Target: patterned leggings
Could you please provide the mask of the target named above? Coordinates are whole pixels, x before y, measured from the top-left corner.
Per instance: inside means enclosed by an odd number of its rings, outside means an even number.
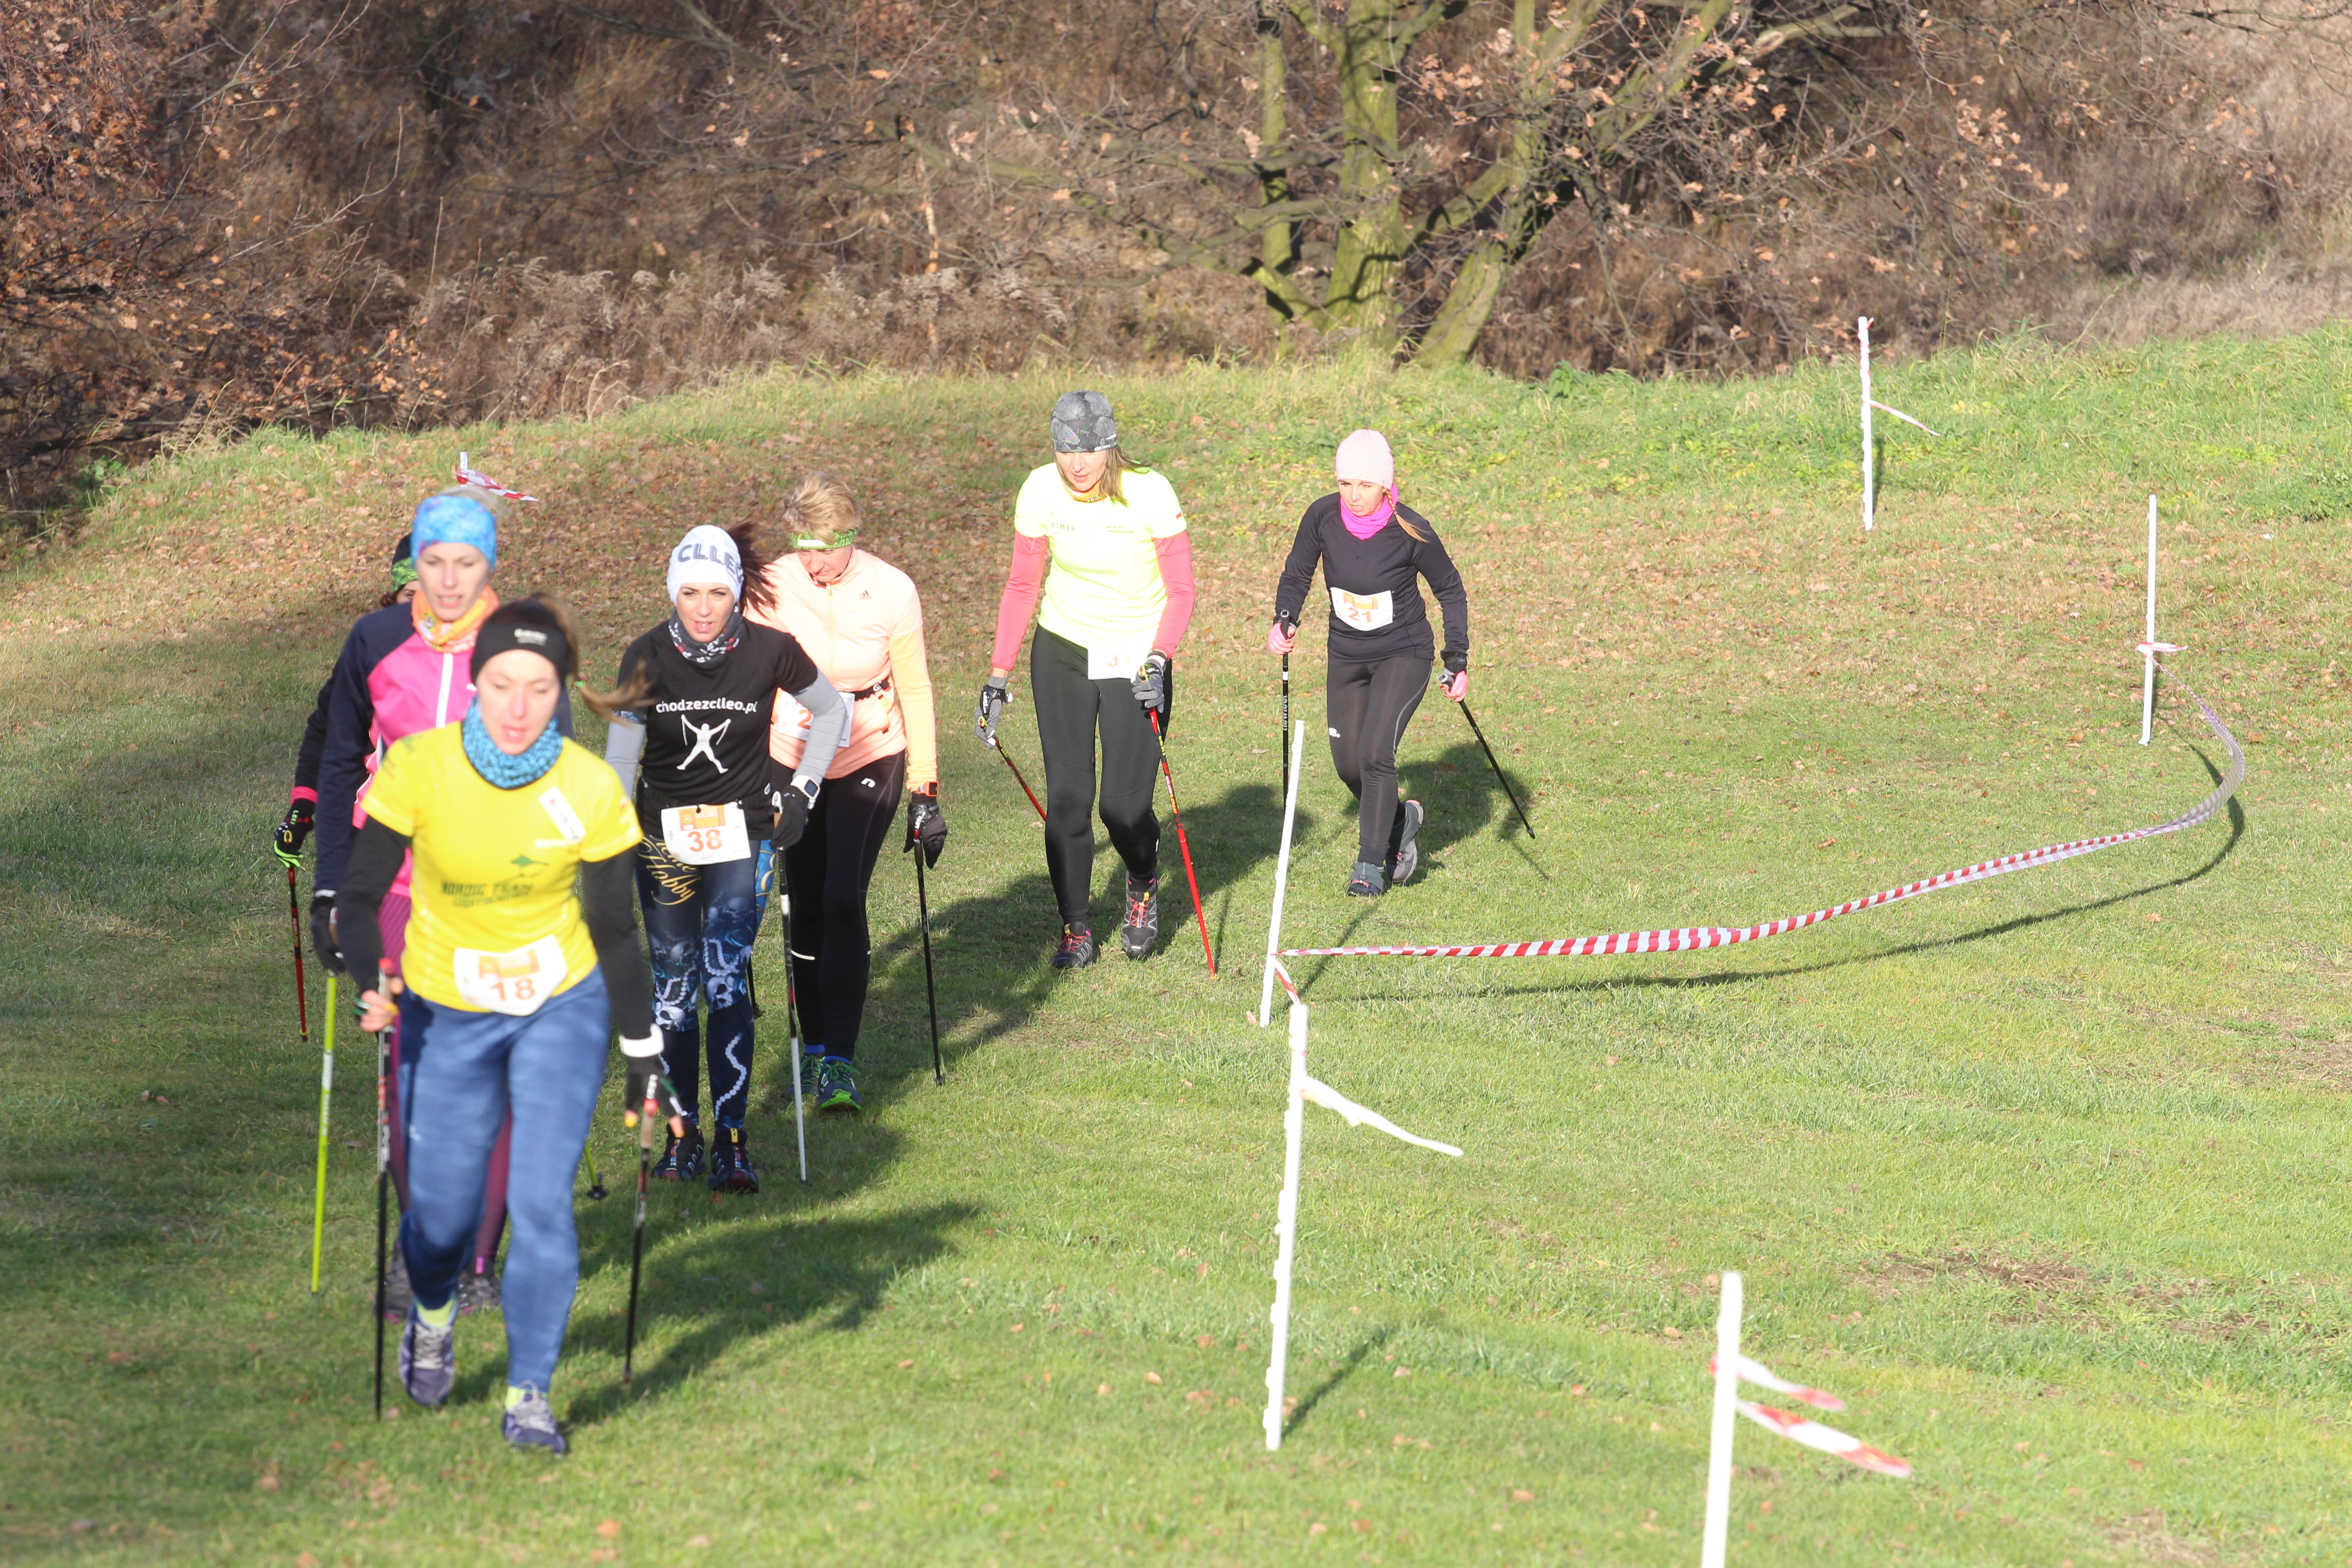
[[[751,856],[737,861],[698,867],[679,862],[658,840],[648,837],[640,847],[638,881],[655,988],[654,1019],[662,1033],[664,1066],[688,1119],[699,1121],[700,1044],[706,1044],[714,1115],[719,1127],[740,1128],[744,1121],[752,1066],[754,1003],[750,987],[749,962],[761,920],[771,876],[770,842],[754,840]],[[708,1042],[698,1042],[698,998],[709,1004]]]

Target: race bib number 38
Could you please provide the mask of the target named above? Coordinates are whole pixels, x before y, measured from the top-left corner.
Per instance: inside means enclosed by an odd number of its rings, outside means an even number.
[[[1372,595],[1360,595],[1334,587],[1330,591],[1334,616],[1344,625],[1357,631],[1377,630],[1391,625],[1394,619],[1393,594],[1384,591]]]
[[[468,1007],[513,1016],[531,1015],[562,988],[568,973],[561,942],[551,935],[521,949],[502,952],[458,947],[455,950],[454,976],[460,1000]]]
[[[746,819],[739,805],[730,804],[666,808],[661,814],[664,845],[674,858],[688,865],[707,866],[745,859],[751,855]]]

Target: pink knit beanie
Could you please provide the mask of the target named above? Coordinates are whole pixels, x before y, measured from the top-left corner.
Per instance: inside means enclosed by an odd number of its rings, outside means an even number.
[[[1339,447],[1336,460],[1336,476],[1339,479],[1376,483],[1393,496],[1395,489],[1394,458],[1389,445],[1381,434],[1370,428],[1360,428],[1351,433]]]

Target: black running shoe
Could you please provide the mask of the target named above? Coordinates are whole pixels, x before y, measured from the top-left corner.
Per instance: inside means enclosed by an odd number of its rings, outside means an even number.
[[[1397,846],[1391,857],[1388,868],[1388,880],[1391,886],[1402,885],[1412,876],[1418,866],[1417,836],[1424,820],[1423,807],[1417,800],[1406,800],[1400,805],[1398,823]]]
[[[486,1272],[478,1272],[467,1268],[460,1274],[457,1292],[458,1316],[463,1317],[485,1309],[502,1310],[502,1297],[499,1277]]]
[[[455,1319],[437,1330],[425,1323],[412,1303],[399,1345],[398,1368],[404,1387],[415,1404],[430,1408],[441,1405],[449,1395],[455,1381]]]
[[[1049,962],[1056,969],[1074,969],[1089,965],[1096,961],[1097,950],[1093,934],[1087,927],[1066,923],[1057,950]]]
[[[385,1321],[392,1322],[405,1322],[414,1300],[404,1256],[395,1235],[391,1246],[390,1256],[384,1284],[383,1311]]]
[[[651,1173],[653,1180],[688,1181],[701,1173],[703,1168],[704,1142],[698,1129],[690,1122],[683,1137],[674,1132],[668,1133],[665,1152]]]
[[[710,1153],[709,1185],[713,1192],[753,1195],[759,1192],[759,1176],[749,1156],[742,1130],[721,1127]]]
[[[1369,862],[1358,861],[1354,865],[1345,891],[1351,897],[1372,898],[1381,896],[1385,889],[1384,875],[1381,868]]]
[[[1139,880],[1130,874],[1126,882],[1126,912],[1120,930],[1126,956],[1131,960],[1140,960],[1148,957],[1155,944],[1159,932],[1156,876]]]

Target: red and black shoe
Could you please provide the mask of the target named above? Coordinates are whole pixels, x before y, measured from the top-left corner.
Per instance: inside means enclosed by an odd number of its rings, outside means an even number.
[[[1126,956],[1133,962],[1147,958],[1156,943],[1159,933],[1156,875],[1149,879],[1139,879],[1130,875],[1126,882],[1126,910],[1120,931]]]
[[[1057,950],[1049,961],[1052,967],[1058,969],[1075,969],[1093,964],[1097,956],[1097,946],[1090,928],[1076,924],[1066,924]]]

